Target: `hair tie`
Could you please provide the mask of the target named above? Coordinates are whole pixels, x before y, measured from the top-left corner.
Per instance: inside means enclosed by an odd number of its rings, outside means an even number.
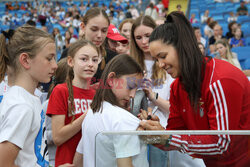
[[[12,35],[13,37],[14,31],[13,29],[9,29],[9,31],[7,32],[2,30],[1,33],[6,37],[4,38],[11,39]]]
[[[173,19],[172,16],[168,15],[166,18],[165,23],[173,23]]]

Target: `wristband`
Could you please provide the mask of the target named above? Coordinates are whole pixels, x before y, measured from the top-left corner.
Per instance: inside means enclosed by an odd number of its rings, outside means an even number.
[[[171,134],[167,140],[166,139],[165,147],[169,147],[169,143],[172,138],[172,136]]]
[[[159,99],[158,98],[158,93],[156,93],[155,96],[155,100]]]

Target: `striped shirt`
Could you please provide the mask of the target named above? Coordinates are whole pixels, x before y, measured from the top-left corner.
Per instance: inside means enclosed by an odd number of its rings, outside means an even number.
[[[201,89],[201,96],[197,112],[191,107],[188,95],[178,77],[171,86],[170,103],[170,114],[169,116],[167,130],[250,130],[250,83],[245,75],[240,70],[229,63],[218,59],[211,59],[206,65],[205,74]],[[195,157],[202,158],[204,161],[207,167],[234,166],[248,166],[250,163],[250,152],[249,148],[250,144],[250,136],[208,135],[173,135],[168,147],[164,146],[159,147],[164,150],[178,149],[182,152],[187,153]]]

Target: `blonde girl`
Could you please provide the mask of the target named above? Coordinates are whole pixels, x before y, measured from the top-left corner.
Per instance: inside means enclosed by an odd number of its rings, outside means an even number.
[[[232,64],[238,68],[242,70],[241,66],[237,57],[237,54],[232,52],[230,48],[230,46],[227,40],[226,39],[222,39],[220,40],[215,43],[216,49],[216,50],[218,54],[216,57],[216,58],[221,59],[227,61]]]
[[[41,119],[40,114],[42,110],[40,99],[33,94],[39,82],[48,83],[51,79],[57,67],[55,59],[56,53],[56,48],[54,40],[48,33],[30,26],[22,26],[15,30],[4,31],[0,36],[0,69],[0,81],[2,81],[6,72],[7,66],[13,69],[13,73],[15,76],[15,80],[12,87],[6,93],[0,107],[0,166],[18,166],[22,167],[31,166],[36,166],[37,160],[35,153],[35,148],[34,143],[38,133]]]

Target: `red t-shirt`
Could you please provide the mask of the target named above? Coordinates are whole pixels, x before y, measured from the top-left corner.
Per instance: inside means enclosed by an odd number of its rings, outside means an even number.
[[[50,116],[53,115],[65,115],[65,125],[71,123],[72,117],[72,116],[68,117],[68,95],[69,97],[68,89],[66,83],[62,83],[64,84],[58,84],[53,90],[50,96],[48,106],[47,112],[46,114]],[[70,139],[61,145],[57,147],[55,161],[55,165],[56,167],[59,165],[66,163],[72,163],[76,148],[81,138],[81,130]],[[80,116],[90,108],[90,105],[95,94],[95,90],[91,89],[83,89],[73,86],[73,90],[75,106],[75,119],[79,118]]]
[[[167,129],[170,130],[250,130],[250,83],[245,75],[240,70],[224,60],[211,59],[207,64],[204,79],[202,83],[200,104],[200,109],[198,109],[196,113],[191,106],[187,93],[184,89],[182,84],[178,78],[175,80],[171,86],[170,101],[170,112]],[[183,152],[187,152],[203,159],[207,167],[223,167],[221,166],[234,167],[239,166],[244,167],[250,165],[250,152],[249,148],[250,144],[250,136],[228,135],[173,135],[169,143],[171,147],[161,147],[162,149],[167,150],[176,149],[176,147]]]

